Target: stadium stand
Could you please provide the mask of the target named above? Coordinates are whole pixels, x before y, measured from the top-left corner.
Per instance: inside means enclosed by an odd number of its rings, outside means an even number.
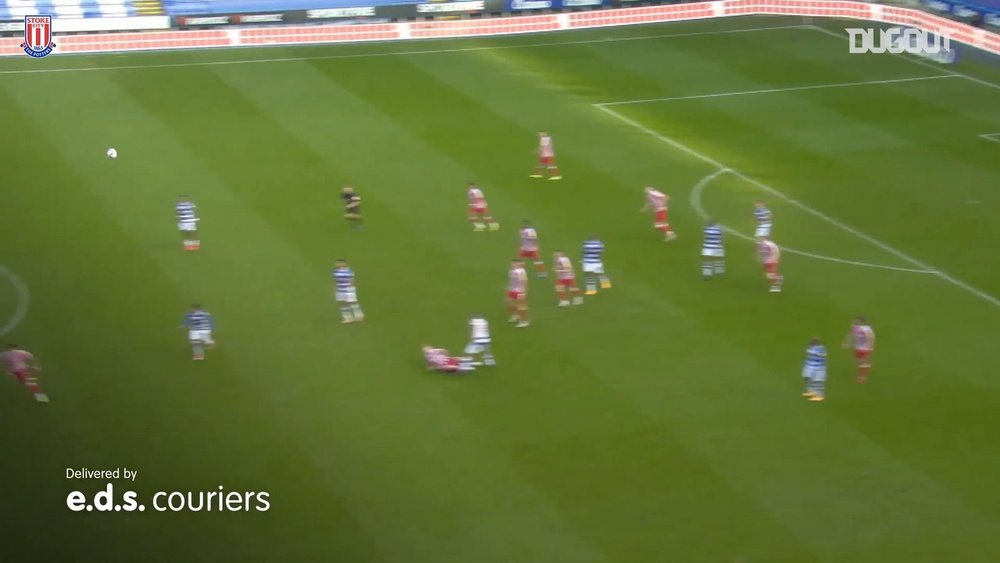
[[[155,10],[140,13],[137,6],[138,2],[130,0],[0,0],[0,20],[10,20],[19,19],[29,15],[51,15],[58,18],[83,18],[126,17],[140,15],[155,15],[163,13],[159,0],[140,0],[148,6],[149,3],[155,4]]]

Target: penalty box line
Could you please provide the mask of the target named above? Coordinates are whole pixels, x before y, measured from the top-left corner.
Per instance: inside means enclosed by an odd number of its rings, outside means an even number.
[[[922,270],[932,272],[947,282],[995,306],[1000,308],[1000,299],[968,284],[924,262],[913,257],[822,212],[788,196],[778,190],[735,169],[725,165],[707,155],[696,150],[676,140],[655,131],[605,105],[594,104],[593,106],[619,121],[628,125],[688,155],[712,166],[718,171],[725,171],[750,183],[767,193],[779,198],[800,209],[865,241]]]
[[[933,80],[949,78],[960,78],[959,74],[949,73],[894,79],[889,79],[808,85],[762,89],[712,93],[669,97],[616,101],[599,103],[594,105],[601,107],[659,102],[705,99],[763,94],[815,90],[890,84]]]
[[[848,265],[901,272],[923,274],[938,274],[939,272],[932,270],[899,267],[838,258],[809,252],[782,246],[781,250],[786,253],[798,255],[824,261]],[[702,194],[709,184],[719,177],[732,171],[727,168],[718,170],[701,179],[692,189],[689,198],[692,206],[697,214],[706,220],[712,216],[704,207],[702,200]],[[726,231],[737,237],[747,241],[754,242],[755,238],[735,229],[723,226]]]

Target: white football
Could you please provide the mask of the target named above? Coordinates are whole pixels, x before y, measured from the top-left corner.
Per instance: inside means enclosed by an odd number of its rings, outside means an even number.
[[[117,150],[114,148],[109,148],[106,153],[108,157],[108,158],[113,159],[117,158]]]

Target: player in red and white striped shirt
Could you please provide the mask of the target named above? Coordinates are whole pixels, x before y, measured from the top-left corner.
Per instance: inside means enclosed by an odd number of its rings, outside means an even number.
[[[510,322],[515,322],[517,327],[529,327],[527,299],[526,301],[527,283],[528,279],[523,260],[516,259],[511,262],[511,266],[508,273],[507,300],[508,313],[510,313]]]
[[[42,389],[36,375],[41,369],[36,362],[33,355],[29,352],[20,348],[14,344],[10,344],[5,352],[0,353],[0,362],[8,373],[32,392],[36,400],[40,402],[49,402],[49,398]]]
[[[539,146],[538,151],[539,161],[530,177],[533,178],[543,178],[543,172],[547,171],[549,180],[560,180],[562,177],[555,163],[555,159],[554,148],[552,138],[547,132],[542,131],[538,133]]]
[[[844,348],[853,347],[858,368],[857,377],[857,383],[866,383],[871,367],[870,358],[875,346],[875,334],[873,330],[867,323],[866,319],[862,315],[855,318],[850,331],[846,336],[844,342]]]
[[[563,307],[571,305],[570,297],[572,299],[572,305],[578,305],[582,304],[583,300],[575,280],[575,274],[572,262],[562,251],[555,251],[553,261],[556,274],[556,290],[559,301],[558,306]]]
[[[668,210],[669,196],[652,187],[645,187],[646,205],[640,210],[643,212],[652,209],[654,213],[654,229],[658,230],[664,233],[664,241],[671,241],[675,239],[676,235],[671,229],[668,219]]]
[[[758,244],[757,248],[760,263],[764,266],[765,274],[770,286],[769,292],[781,292],[783,277],[779,273],[778,269],[780,257],[780,248],[772,241],[762,236],[758,238]]]
[[[489,214],[487,202],[483,192],[475,183],[469,183],[467,189],[467,194],[469,202],[469,219],[472,223],[475,231],[482,231],[489,227],[489,230],[494,231],[498,230],[499,226]]]

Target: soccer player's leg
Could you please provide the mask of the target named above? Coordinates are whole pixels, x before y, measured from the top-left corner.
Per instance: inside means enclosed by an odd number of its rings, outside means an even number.
[[[572,299],[573,305],[579,305],[583,303],[583,298],[581,294],[580,290],[576,283],[575,280],[571,280],[571,284],[569,287],[569,292]]]
[[[487,224],[490,231],[495,231],[499,230],[500,226],[489,213],[488,209],[484,208],[482,213],[483,221]]]
[[[544,159],[540,159],[539,163],[534,167],[532,174],[529,175],[530,178],[534,178],[539,179],[544,177],[543,174],[545,167]]]
[[[826,374],[824,369],[816,369],[812,375],[812,396],[808,399],[811,401],[823,401],[825,398],[825,390]]]
[[[486,225],[483,220],[483,218],[480,209],[470,209],[469,214],[469,219],[472,224],[475,232],[482,231],[486,229]]]
[[[802,394],[803,397],[809,398],[814,395],[813,390],[813,384],[811,374],[809,368],[803,368],[802,374],[804,390]]]
[[[597,294],[598,280],[599,275],[595,266],[585,264],[583,269],[584,271],[584,275],[585,295],[590,296]]]
[[[355,294],[352,299],[349,303],[350,310],[353,317],[356,322],[364,321],[364,314]]]
[[[17,380],[25,386],[38,402],[49,402],[48,396],[44,392],[42,389],[35,372],[30,367],[13,374]]]
[[[528,313],[528,308],[525,295],[522,293],[519,299],[517,307],[518,315],[518,322],[516,327],[520,328],[529,326],[530,323]]]
[[[871,367],[870,360],[870,351],[858,350],[856,354],[858,370],[857,373],[857,383],[866,383],[868,378]]]
[[[542,278],[547,276],[544,263],[536,251],[533,255],[534,266],[536,273],[537,277]]]
[[[192,351],[192,360],[204,360],[204,343],[202,338],[201,331],[191,330],[193,331],[189,331],[189,341]]]
[[[710,280],[713,276],[713,268],[712,261],[713,259],[710,250],[703,250],[702,255],[702,263],[701,268],[702,278],[705,280]]]
[[[555,165],[554,160],[550,160],[547,168],[549,176],[549,180],[558,180],[562,179],[558,166]]]
[[[724,256],[721,252],[715,256],[713,262],[713,275],[721,275],[725,273],[725,260]]]
[[[556,290],[558,301],[558,306],[561,307],[569,306],[570,304],[568,293],[568,287],[565,280],[559,279],[556,284]]]

